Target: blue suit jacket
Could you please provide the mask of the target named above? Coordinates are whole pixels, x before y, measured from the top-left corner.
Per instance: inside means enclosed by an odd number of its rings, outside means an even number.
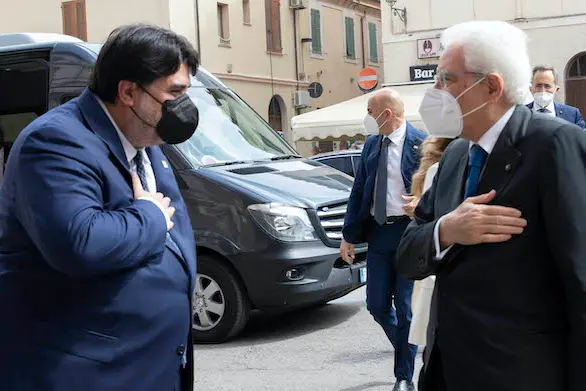
[[[85,391],[172,390],[181,372],[185,390],[192,390],[191,297],[196,273],[195,246],[191,225],[172,170],[163,163],[166,159],[158,147],[147,148],[156,177],[158,190],[170,198],[176,210],[174,218],[175,225],[170,234],[180,251],[174,252],[168,244],[165,217],[154,203],[144,200],[134,200],[128,163],[116,131],[93,94],[86,90],[81,96],[51,111],[30,124],[18,137],[12,149],[0,194],[0,311],[0,388],[5,391]],[[188,358],[187,370],[180,370],[184,350]]]
[[[366,236],[365,223],[368,221],[373,200],[376,175],[382,142],[382,135],[371,135],[367,139],[361,155],[348,205],[343,231],[344,238],[347,242],[356,244],[366,242]],[[407,123],[406,135],[402,153],[401,172],[406,190],[410,193],[412,177],[419,165],[420,159],[419,146],[428,135]]]
[[[561,118],[571,123],[580,126],[583,130],[586,126],[585,122],[578,108],[554,102],[555,109],[557,117]],[[534,102],[527,105],[528,108],[533,109]]]

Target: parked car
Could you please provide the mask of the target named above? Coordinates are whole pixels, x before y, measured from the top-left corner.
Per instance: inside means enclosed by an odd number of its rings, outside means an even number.
[[[310,159],[325,164],[354,178],[361,154],[362,150],[343,150],[341,151],[324,153],[312,156]]]
[[[194,341],[199,342],[221,342],[238,334],[245,327],[250,309],[279,312],[330,301],[344,295],[365,284],[365,246],[357,250],[357,263],[349,267],[339,257],[341,229],[352,184],[352,179],[320,163],[303,158],[233,91],[201,67],[187,92],[198,107],[200,117],[198,129],[191,139],[179,145],[163,145],[162,149],[171,165],[188,208],[197,245],[198,265],[196,288],[192,299]],[[86,86],[101,46],[56,34],[19,34],[0,34],[0,123],[8,146],[25,126],[43,113],[81,94]]]

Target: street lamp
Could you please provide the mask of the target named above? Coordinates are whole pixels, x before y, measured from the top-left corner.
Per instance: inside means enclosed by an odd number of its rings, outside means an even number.
[[[390,6],[395,16],[399,17],[399,18],[406,26],[407,22],[407,10],[405,6],[403,9],[397,8],[395,6],[398,0],[386,0],[386,1]]]

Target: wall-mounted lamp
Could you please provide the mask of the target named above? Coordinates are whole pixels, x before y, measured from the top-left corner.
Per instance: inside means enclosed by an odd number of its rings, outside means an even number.
[[[390,6],[395,16],[399,17],[399,18],[406,26],[407,22],[407,10],[405,6],[403,9],[397,8],[395,6],[398,0],[386,0],[386,1]]]

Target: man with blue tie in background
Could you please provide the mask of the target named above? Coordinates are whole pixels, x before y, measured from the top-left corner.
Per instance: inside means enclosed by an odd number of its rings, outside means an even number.
[[[191,297],[196,273],[195,244],[190,221],[173,173],[157,144],[179,143],[191,137],[198,124],[198,110],[185,92],[199,64],[198,54],[186,39],[164,29],[146,25],[130,25],[115,30],[104,45],[97,60],[89,86],[82,95],[40,117],[21,132],[13,146],[0,194],[0,303],[0,388],[5,391],[187,391],[193,389],[193,353],[191,339]]]
[[[367,306],[370,313],[381,326],[395,349],[395,372],[396,382],[393,391],[413,391],[414,387],[412,380],[417,347],[408,343],[408,337],[411,319],[411,301],[413,282],[404,279],[395,272],[395,255],[400,239],[410,220],[405,213],[405,196],[411,192],[411,179],[419,164],[420,157],[418,149],[426,134],[407,123],[404,118],[404,105],[398,93],[392,90],[383,90],[369,100],[365,122],[366,130],[373,135],[368,137],[362,152],[349,202],[343,230],[343,239],[340,250],[342,258],[349,263],[354,262],[354,244],[368,242],[367,267]]]
[[[585,127],[585,122],[578,108],[554,102],[555,94],[559,91],[557,70],[550,66],[537,66],[533,68],[533,73],[531,91],[535,101],[526,106],[536,112],[544,113],[553,117],[559,117],[571,123],[580,126],[583,130]]]

